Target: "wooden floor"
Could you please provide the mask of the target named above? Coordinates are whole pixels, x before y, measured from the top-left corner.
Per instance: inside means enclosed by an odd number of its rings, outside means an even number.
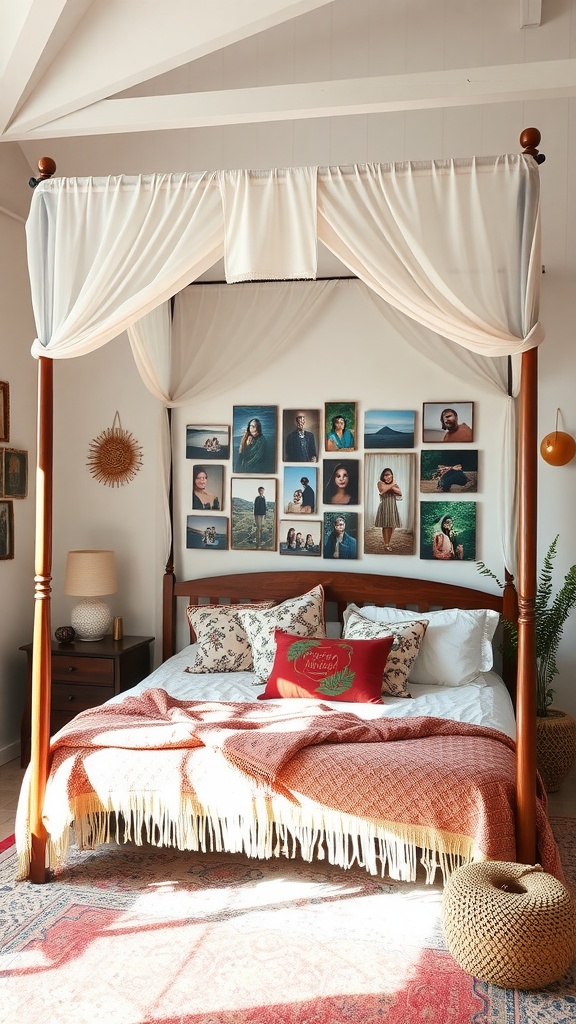
[[[14,819],[21,782],[24,772],[20,767],[19,759],[0,766],[0,842],[14,832]],[[576,816],[576,774],[573,773],[563,784],[559,792],[554,794],[549,794],[549,814],[554,815]]]

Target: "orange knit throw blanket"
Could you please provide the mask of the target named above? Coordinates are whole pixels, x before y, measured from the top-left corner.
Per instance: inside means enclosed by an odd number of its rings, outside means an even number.
[[[104,817],[114,811],[130,823],[122,837],[140,841],[143,829],[149,841],[192,849],[223,848],[265,857],[287,850],[288,837],[309,858],[326,842],[330,861],[347,866],[357,860],[375,872],[377,860],[397,877],[414,877],[417,847],[429,851],[424,860],[431,879],[439,862],[445,875],[463,859],[515,860],[515,743],[497,730],[430,717],[405,719],[385,718],[367,721],[316,702],[240,703],[180,701],[155,688],[123,701],[82,712],[56,735],[51,746],[52,765],[46,796],[44,818],[52,840],[52,863],[61,863],[66,851],[68,826],[73,821],[80,845],[91,845],[110,837]],[[545,795],[538,804],[539,858],[545,869],[561,877],[557,849],[545,814]],[[27,863],[25,828],[17,835],[22,873]],[[284,834],[284,849],[278,850],[278,834]]]

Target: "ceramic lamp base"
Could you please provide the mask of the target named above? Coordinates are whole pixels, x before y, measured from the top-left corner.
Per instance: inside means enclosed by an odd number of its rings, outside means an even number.
[[[112,614],[107,604],[99,598],[83,598],[73,609],[71,615],[71,623],[77,633],[75,639],[87,641],[101,640],[110,630],[112,622]]]

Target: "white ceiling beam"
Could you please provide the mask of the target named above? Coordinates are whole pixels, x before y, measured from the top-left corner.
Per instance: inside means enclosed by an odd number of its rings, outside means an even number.
[[[520,0],[520,28],[537,27],[541,25],[542,15],[542,0]]]
[[[333,0],[194,0],[148,0],[142,17],[142,0],[97,0],[67,40],[14,121],[21,130],[27,131],[151,79],[215,51],[332,2]],[[58,0],[36,0],[39,4]]]
[[[576,58],[556,61],[474,68],[437,72],[198,93],[105,100],[48,124],[23,133],[16,124],[5,134],[5,138],[15,140],[68,137],[191,128],[232,124],[264,122],[485,104],[576,96]]]
[[[11,27],[14,34],[0,76],[0,132],[8,124],[20,101],[55,28],[69,0],[28,0],[26,9],[23,2],[16,12],[11,11],[13,19],[10,26],[3,24],[3,31],[8,33]],[[15,13],[20,15],[17,25],[14,17]],[[2,43],[8,43],[5,37]]]

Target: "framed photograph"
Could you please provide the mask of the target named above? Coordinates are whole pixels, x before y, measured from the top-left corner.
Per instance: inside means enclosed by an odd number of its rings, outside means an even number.
[[[420,454],[420,492],[425,493],[433,493],[437,495],[443,493],[474,492],[478,491],[478,449],[447,449],[423,449]]]
[[[323,557],[329,559],[358,559],[358,513],[343,510],[325,512],[323,518],[324,522],[323,541]]]
[[[356,505],[360,503],[359,494],[359,459],[345,459],[341,460],[331,459],[323,459],[323,500],[326,505]]]
[[[365,412],[364,431],[364,446],[365,450],[400,449],[414,448],[415,436],[415,411],[401,410],[369,410]]]
[[[233,477],[231,483],[231,539],[232,549],[256,551],[254,550],[276,551],[276,529],[277,483],[276,479],[255,477],[251,478]]]
[[[201,460],[227,460],[230,455],[230,426],[208,426],[186,425],[186,458]]]
[[[10,439],[10,413],[9,390],[9,386],[8,382],[0,382],[0,442],[8,442]]]
[[[233,471],[237,473],[259,474],[264,473],[275,473],[277,468],[277,408],[273,406],[233,406]]]
[[[187,515],[187,526],[186,547],[195,549],[218,550],[226,550],[228,546],[228,519],[224,517],[211,516],[207,515],[201,516]]]
[[[13,502],[2,500],[0,503],[0,560],[14,559],[14,527]]]
[[[475,561],[477,557],[476,552],[476,503],[465,501],[420,502],[420,558],[447,561]]]
[[[317,488],[317,468],[308,466],[284,467],[283,484],[283,514],[298,515],[312,515],[316,513],[318,505]]]
[[[27,497],[28,489],[28,452],[10,449],[3,449],[2,457],[3,465],[3,475],[4,497],[24,498]]]
[[[353,451],[358,448],[356,431],[357,423],[356,402],[331,402],[325,404],[324,420],[325,442],[325,450],[329,452],[348,451]]]
[[[371,554],[398,555],[414,555],[416,550],[416,489],[415,485],[416,467],[416,453],[366,454],[364,460],[364,552]]]
[[[445,403],[423,403],[422,432],[422,440],[426,443],[471,443],[473,439],[473,402],[449,402]]]
[[[322,550],[321,541],[322,523],[317,520],[300,520],[280,520],[279,527],[279,550],[281,555],[308,556],[320,556]]]
[[[224,467],[220,465],[200,464],[194,464],[192,478],[192,508],[196,511],[220,511],[224,508],[223,497]]]
[[[286,409],[282,414],[283,459],[287,462],[313,463],[318,462],[320,422],[320,411],[305,409]]]

